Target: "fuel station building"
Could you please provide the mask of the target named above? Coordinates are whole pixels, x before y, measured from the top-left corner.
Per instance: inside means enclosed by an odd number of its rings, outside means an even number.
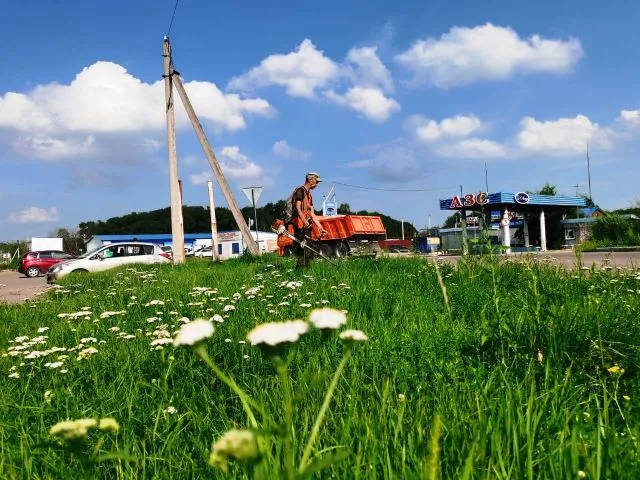
[[[547,251],[547,231],[546,214],[559,210],[566,211],[570,208],[580,208],[586,206],[586,199],[582,197],[559,196],[541,195],[519,191],[514,193],[510,192],[487,193],[483,192],[458,195],[451,198],[439,200],[440,210],[451,210],[460,212],[461,217],[464,221],[462,228],[458,229],[461,233],[464,227],[469,236],[469,228],[479,228],[466,225],[485,217],[490,219],[489,229],[499,232],[498,236],[507,253],[512,252],[512,236],[518,229],[523,228],[524,244],[524,250],[528,250],[535,246],[541,251]],[[530,235],[531,230],[535,230],[535,235]],[[443,249],[445,249],[445,240],[443,236]],[[441,229],[441,233],[447,233],[445,229]],[[472,215],[468,216],[471,211]]]

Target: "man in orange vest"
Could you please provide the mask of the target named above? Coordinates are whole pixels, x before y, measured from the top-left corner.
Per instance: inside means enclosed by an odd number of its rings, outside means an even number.
[[[327,234],[326,230],[322,226],[313,209],[313,201],[311,191],[322,181],[318,173],[312,172],[306,173],[305,183],[294,191],[290,200],[292,204],[291,221],[294,228],[294,236],[300,241],[305,240],[306,233],[310,233],[313,223],[319,229],[321,237]],[[309,265],[311,260],[311,256],[309,252],[296,242],[294,242],[294,250],[298,258],[297,267],[305,267]]]

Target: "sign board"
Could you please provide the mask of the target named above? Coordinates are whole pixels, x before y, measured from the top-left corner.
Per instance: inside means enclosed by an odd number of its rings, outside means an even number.
[[[337,206],[335,202],[325,202],[323,205],[323,216],[333,216],[337,215]]]
[[[237,241],[241,240],[241,233],[239,232],[218,232],[218,240],[219,242],[228,241]]]
[[[502,216],[500,211],[498,210],[494,211],[491,211],[490,216],[491,214],[491,221],[498,220],[500,220],[501,216]]]
[[[477,225],[479,221],[478,217],[476,216],[467,216],[466,219],[467,224],[472,225]]]
[[[244,187],[246,188],[242,188],[242,190],[245,194],[250,202],[257,204],[257,203],[262,191],[262,187]]]
[[[503,218],[500,223],[504,227],[509,225],[509,220],[505,218]]]
[[[451,209],[469,207],[476,205],[484,205],[488,203],[488,196],[486,192],[481,192],[477,194],[466,194],[461,197],[457,195],[453,197],[449,207]]]
[[[525,192],[519,192],[515,194],[514,195],[514,199],[517,203],[522,204],[526,204],[528,203],[530,199],[529,195]]]

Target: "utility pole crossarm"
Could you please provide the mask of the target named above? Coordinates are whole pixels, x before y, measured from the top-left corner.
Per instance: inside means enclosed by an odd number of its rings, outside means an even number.
[[[206,156],[219,184],[221,190],[241,232],[245,243],[250,253],[254,255],[259,255],[259,248],[257,243],[253,238],[234,197],[217,159],[195,112],[180,78],[176,72],[172,75],[174,84],[177,90]]]

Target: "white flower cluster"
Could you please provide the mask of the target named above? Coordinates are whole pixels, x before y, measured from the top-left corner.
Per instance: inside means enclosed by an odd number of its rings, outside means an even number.
[[[50,428],[49,433],[52,436],[57,436],[67,440],[75,440],[83,438],[87,436],[89,430],[97,428],[99,430],[109,432],[117,432],[119,429],[119,424],[114,418],[105,418],[98,420],[88,418],[86,419],[70,420],[59,422]]]
[[[213,335],[214,331],[214,326],[210,321],[203,319],[196,319],[189,323],[182,326],[173,341],[174,346],[187,345],[193,345]]]
[[[234,459],[240,461],[256,460],[259,456],[259,450],[256,438],[253,432],[246,430],[236,430],[234,429],[227,432],[218,440],[212,445],[212,449],[209,460],[209,465],[220,469],[227,473],[227,466],[229,459]]]

